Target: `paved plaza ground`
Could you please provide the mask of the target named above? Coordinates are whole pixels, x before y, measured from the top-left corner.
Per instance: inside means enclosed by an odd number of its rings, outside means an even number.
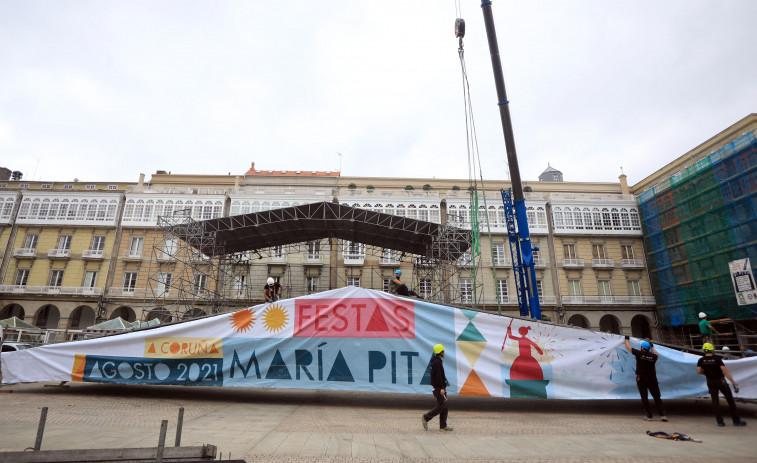
[[[453,433],[439,433],[437,419],[431,421],[429,431],[423,431],[419,416],[434,404],[432,395],[412,395],[273,389],[109,385],[77,383],[64,387],[46,387],[43,383],[3,386],[0,392],[0,451],[18,451],[34,445],[41,407],[49,407],[42,450],[157,446],[161,420],[169,419],[168,444],[173,445],[179,406],[185,408],[182,445],[215,444],[224,458],[243,458],[249,462],[387,462],[391,461],[426,462],[436,461],[457,462],[757,462],[757,404],[738,404],[743,418],[750,424],[745,427],[717,427],[708,400],[666,400],[668,422],[644,422],[640,401],[578,401],[450,397],[450,425],[456,427]],[[684,433],[704,443],[667,441],[646,436],[646,430]]]

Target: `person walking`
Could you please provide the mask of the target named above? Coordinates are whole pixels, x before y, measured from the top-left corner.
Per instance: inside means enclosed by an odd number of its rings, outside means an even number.
[[[636,349],[631,347],[629,336],[625,336],[625,345],[628,351],[632,353],[636,359],[636,381],[643,407],[646,413],[645,420],[652,421],[652,414],[648,399],[648,392],[652,395],[658,412],[662,421],[667,422],[668,420],[664,410],[657,378],[655,364],[659,357],[658,353],[651,343],[644,341],[641,344],[641,350]]]
[[[739,393],[739,387],[723,363],[722,358],[714,354],[714,345],[710,343],[705,343],[702,347],[704,354],[697,362],[697,374],[703,374],[706,378],[708,390],[711,396],[713,410],[719,427],[725,426],[719,403],[719,393],[722,393],[728,403],[734,427],[735,426],[745,426],[748,424],[741,420],[738,414],[731,390],[725,378],[727,377],[733,385],[735,392]]]
[[[446,388],[448,384],[443,367],[444,347],[441,343],[434,346],[434,356],[431,361],[430,370],[431,384],[433,388],[433,394],[437,402],[436,407],[421,416],[424,430],[428,430],[428,422],[439,414],[441,432],[448,432],[453,431],[453,428],[447,425],[448,410]]]

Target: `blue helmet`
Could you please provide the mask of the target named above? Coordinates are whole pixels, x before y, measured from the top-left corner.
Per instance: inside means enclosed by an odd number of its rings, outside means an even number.
[[[641,344],[641,347],[646,350],[649,350],[651,348],[651,344],[649,342],[645,341],[644,340]]]
[[[397,271],[396,269],[394,273],[398,275],[402,274],[402,271],[398,269]]]

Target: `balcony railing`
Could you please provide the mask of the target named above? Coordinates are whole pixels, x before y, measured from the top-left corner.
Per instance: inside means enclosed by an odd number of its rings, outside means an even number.
[[[655,305],[655,300],[653,296],[562,296],[562,300],[563,304],[609,305]]]
[[[644,261],[641,259],[621,259],[621,267],[624,268],[644,268]]]
[[[603,258],[601,259],[592,259],[592,267],[595,268],[614,268],[614,259],[611,259]]]
[[[15,248],[13,252],[13,256],[16,257],[32,257],[30,258],[36,257],[36,248]]]
[[[97,250],[90,249],[86,250],[82,250],[82,258],[85,259],[103,259],[104,257],[104,251],[102,250]]]
[[[122,254],[121,258],[124,260],[141,260],[143,255],[143,254],[142,250],[135,250],[127,249],[122,252]]]
[[[395,256],[387,257],[383,257],[383,255],[380,259],[379,264],[382,265],[388,265],[393,266],[398,265],[398,262]]]
[[[493,265],[496,267],[510,267],[511,265],[511,260],[505,257],[495,257],[493,261]]]
[[[111,287],[109,290],[109,295],[116,297],[146,297],[151,292],[148,288],[116,287]]]
[[[535,267],[546,267],[547,263],[546,259],[540,258],[533,258]]]
[[[583,268],[584,266],[584,259],[582,258],[565,258],[563,259],[562,260],[563,268]]]
[[[71,254],[71,253],[70,249],[61,249],[55,248],[57,249],[49,249],[48,254],[48,258],[69,258]]]
[[[323,263],[323,258],[324,257],[319,254],[318,255],[312,254],[303,254],[302,256],[302,260],[303,264],[310,265],[322,265]]]
[[[162,261],[163,262],[172,260],[176,257],[175,256],[168,252],[164,251],[156,251],[156,257],[158,261]]]
[[[286,263],[287,259],[287,258],[286,254],[280,254],[278,255],[270,255],[268,258],[268,262],[271,263]]]
[[[72,295],[101,295],[103,291],[103,288],[95,287],[78,287],[56,286],[38,286],[16,285],[2,285],[0,288],[0,293],[31,294],[49,294]]]
[[[343,254],[344,262],[345,265],[363,265],[365,258],[365,254]]]
[[[540,305],[556,305],[557,301],[557,300],[556,296],[552,295],[544,295],[546,296],[541,296],[539,297]]]

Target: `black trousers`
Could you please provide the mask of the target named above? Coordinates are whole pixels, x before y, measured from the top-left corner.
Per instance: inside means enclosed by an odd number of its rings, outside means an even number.
[[[434,389],[433,394],[436,399],[437,403],[436,407],[431,410],[424,415],[424,420],[429,421],[439,414],[440,420],[440,429],[443,429],[447,427],[447,420],[448,412],[447,401],[446,396],[442,395],[440,389]]]
[[[637,387],[639,391],[643,407],[648,417],[651,419],[652,415],[648,399],[648,392],[652,395],[658,412],[660,416],[665,416],[665,413],[662,402],[658,383],[656,379],[644,376],[637,375]]]
[[[719,397],[719,392],[721,392],[726,399],[734,423],[740,421],[740,420],[732,394],[729,386],[724,377],[719,381],[711,382],[707,382],[708,389],[711,396],[713,411],[716,417],[717,423],[723,423],[723,417],[720,410]]]

